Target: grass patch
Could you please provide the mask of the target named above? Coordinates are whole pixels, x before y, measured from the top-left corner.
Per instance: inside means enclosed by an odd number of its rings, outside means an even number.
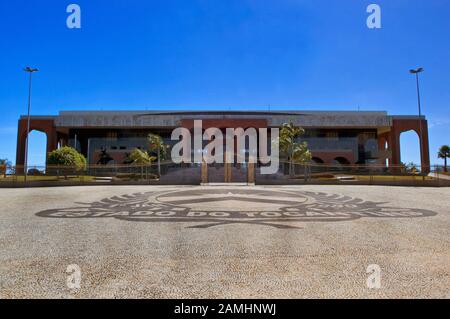
[[[434,178],[428,176],[412,175],[371,175],[373,176],[367,175],[354,175],[355,179],[365,181],[370,180],[391,181],[395,180],[396,181],[416,181],[429,180],[433,180]]]
[[[27,181],[30,182],[36,182],[59,181],[71,181],[90,182],[94,180],[96,178],[93,176],[67,176],[67,179],[64,178],[64,176],[48,176],[43,175],[39,176],[27,176]],[[19,176],[8,176],[5,178],[4,176],[0,177],[0,182],[25,182],[25,176],[21,175],[17,175]]]

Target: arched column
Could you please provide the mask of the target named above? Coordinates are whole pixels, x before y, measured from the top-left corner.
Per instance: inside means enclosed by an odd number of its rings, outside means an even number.
[[[391,152],[391,157],[389,161],[389,165],[392,166],[398,166],[401,164],[400,155],[401,154],[400,149],[400,134],[395,127],[393,127],[389,136],[389,142],[388,142]]]
[[[401,159],[400,138],[400,134],[408,131],[412,130],[416,132],[419,138],[419,142],[421,162],[421,170],[423,174],[428,174],[430,171],[429,142],[428,137],[428,129],[427,120],[423,119],[393,119],[393,125],[390,133],[389,146],[392,153],[391,160],[389,164],[391,166],[396,166],[401,164]]]
[[[422,122],[422,134],[419,133],[420,141],[421,157],[421,161],[422,171],[427,174],[430,172],[431,168],[430,163],[429,144],[428,129],[428,125],[426,120]]]
[[[57,134],[53,119],[45,118],[32,118],[30,121],[30,128],[29,132],[34,130],[39,131],[45,133],[47,138],[46,153],[47,154],[57,148]],[[18,123],[18,132],[16,154],[16,169],[18,173],[23,173],[24,171],[25,158],[27,133],[27,118],[21,118]]]

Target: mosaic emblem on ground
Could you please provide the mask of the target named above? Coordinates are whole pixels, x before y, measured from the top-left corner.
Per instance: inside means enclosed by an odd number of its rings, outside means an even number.
[[[301,228],[297,222],[319,222],[346,221],[366,217],[377,218],[410,218],[434,216],[435,212],[423,209],[401,208],[389,207],[387,202],[373,202],[341,195],[318,192],[279,190],[234,189],[213,189],[206,189],[154,192],[138,193],[113,197],[90,203],[76,203],[80,206],[67,208],[53,209],[38,212],[36,216],[52,218],[115,218],[120,220],[140,222],[179,222],[190,223],[189,228],[205,228],[236,223],[263,225],[281,228]]]

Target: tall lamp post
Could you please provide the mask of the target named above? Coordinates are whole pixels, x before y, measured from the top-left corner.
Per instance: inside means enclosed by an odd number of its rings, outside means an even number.
[[[415,75],[416,79],[417,94],[418,102],[419,122],[419,129],[420,135],[419,139],[420,141],[420,145],[421,161],[423,162],[422,157],[423,159],[423,138],[422,133],[421,105],[420,89],[419,80],[419,74],[423,72],[425,70],[421,67],[420,67],[416,69],[411,69],[409,72],[414,75]],[[423,167],[422,167],[421,169],[422,173],[425,168]]]
[[[30,123],[30,114],[31,102],[32,82],[32,73],[40,71],[36,68],[32,68],[28,66],[28,67],[24,68],[25,72],[29,73],[29,86],[28,105],[27,126],[27,133],[25,143],[25,148],[24,169],[24,179],[26,182],[27,178],[27,174],[28,168],[27,170],[28,164],[28,143],[29,139]]]

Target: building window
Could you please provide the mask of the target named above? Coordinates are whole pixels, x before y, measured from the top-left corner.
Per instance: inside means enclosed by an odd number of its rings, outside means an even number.
[[[334,132],[327,132],[326,134],[326,138],[330,140],[337,140],[339,137],[338,132],[332,131]]]
[[[109,139],[117,139],[117,132],[113,131],[109,131],[108,133],[107,131],[106,137]]]

